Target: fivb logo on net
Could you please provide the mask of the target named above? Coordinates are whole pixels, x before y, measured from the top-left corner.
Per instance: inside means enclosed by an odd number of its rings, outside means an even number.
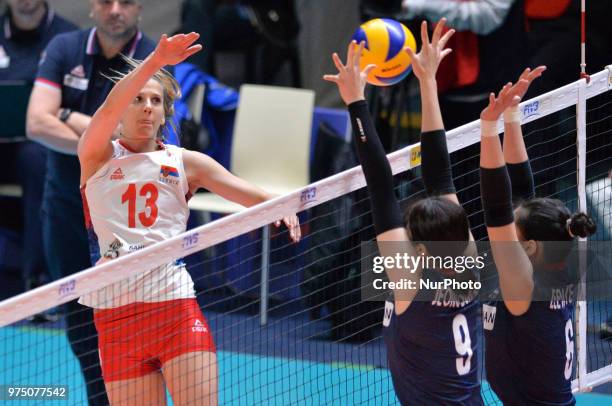
[[[539,113],[539,109],[541,104],[540,101],[535,101],[527,104],[523,106],[522,111],[523,115],[523,119],[538,115]]]
[[[60,297],[64,297],[69,295],[75,291],[76,286],[76,282],[75,278],[61,284],[58,290],[58,294]]]

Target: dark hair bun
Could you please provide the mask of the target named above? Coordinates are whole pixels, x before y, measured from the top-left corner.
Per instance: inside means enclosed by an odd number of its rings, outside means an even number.
[[[578,236],[584,238],[591,235],[595,233],[597,228],[595,221],[588,215],[584,213],[580,212],[581,213],[575,213],[571,215],[569,225],[569,230],[573,236]]]

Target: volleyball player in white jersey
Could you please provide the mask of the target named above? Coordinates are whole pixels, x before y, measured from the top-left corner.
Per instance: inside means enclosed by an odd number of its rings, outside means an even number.
[[[200,50],[201,45],[192,45],[199,35],[192,33],[161,38],[154,52],[116,83],[103,105],[99,108],[79,143],[78,152],[86,218],[92,237],[97,238],[103,262],[184,232],[189,212],[186,201],[200,186],[245,206],[251,206],[269,199],[272,195],[234,176],[212,159],[200,153],[162,144],[160,140],[161,129],[172,116],[174,99],[179,95],[178,83],[161,67],[179,63]],[[100,355],[105,383],[111,404],[165,405],[166,401],[165,391],[166,385],[176,405],[217,405],[217,363],[212,335],[195,299],[192,281],[183,264],[169,263],[123,282],[117,283],[81,298],[81,303],[95,308],[94,318],[100,339]],[[295,215],[283,219],[294,242],[300,239],[299,223]],[[112,142],[113,131],[120,123],[122,127],[121,138]]]

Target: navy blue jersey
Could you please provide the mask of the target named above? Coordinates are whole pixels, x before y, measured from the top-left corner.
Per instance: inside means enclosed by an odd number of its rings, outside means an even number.
[[[402,405],[483,405],[477,369],[479,363],[480,325],[479,303],[474,292],[466,297],[462,297],[447,289],[441,289],[432,292],[420,290],[408,309],[400,315],[395,314],[393,302],[386,303],[383,323],[388,362],[396,394]],[[441,276],[436,271],[424,271],[422,279],[441,280]]]
[[[485,357],[487,378],[492,388],[501,400],[508,405],[575,405],[575,400],[571,391],[571,384],[575,355],[574,351],[573,296],[574,286],[570,284],[555,288],[549,287],[543,288],[536,283],[533,300],[527,312],[520,316],[513,316],[502,301],[491,302],[484,305],[483,310],[486,350]],[[540,300],[547,296],[549,300]]]

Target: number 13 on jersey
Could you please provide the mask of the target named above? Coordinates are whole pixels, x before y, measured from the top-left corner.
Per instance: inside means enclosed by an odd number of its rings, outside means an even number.
[[[141,225],[145,227],[151,227],[155,222],[158,215],[158,208],[156,204],[159,195],[158,190],[156,185],[152,183],[146,183],[137,192],[137,184],[131,183],[123,194],[122,197],[122,205],[127,203],[128,215],[128,224],[129,228],[136,228],[136,205],[137,195],[145,198],[145,205],[144,210],[138,212],[138,219]]]

